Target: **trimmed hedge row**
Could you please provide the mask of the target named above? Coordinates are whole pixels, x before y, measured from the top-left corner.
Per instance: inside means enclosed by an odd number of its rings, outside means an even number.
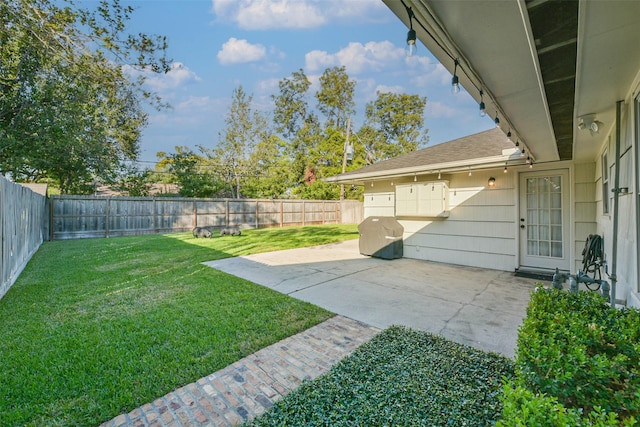
[[[614,309],[596,292],[569,293],[552,289],[539,289],[531,295],[526,317],[519,330],[516,358],[516,373],[514,381],[506,384],[503,390],[503,400],[504,412],[498,425],[506,427],[531,425],[606,426],[635,425],[636,419],[640,419],[640,311],[632,309]]]
[[[330,372],[312,381],[305,382],[296,390],[287,395],[266,413],[253,420],[248,426],[457,426],[493,426],[502,411],[500,399],[503,378],[513,376],[513,363],[509,358],[493,353],[487,353],[428,333],[397,326],[393,326],[380,333],[332,368]]]

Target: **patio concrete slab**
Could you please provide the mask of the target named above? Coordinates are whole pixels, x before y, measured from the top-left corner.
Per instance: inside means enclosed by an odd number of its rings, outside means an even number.
[[[407,259],[386,260],[360,255],[357,239],[335,244],[273,252],[206,262],[206,265],[322,307],[340,315],[345,316],[381,329],[394,325],[403,325],[441,335],[454,341],[513,357],[515,353],[518,328],[525,316],[530,294],[536,286],[537,280],[519,277],[509,272]]]

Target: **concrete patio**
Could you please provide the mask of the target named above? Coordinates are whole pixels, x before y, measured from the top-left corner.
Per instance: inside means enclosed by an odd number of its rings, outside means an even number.
[[[394,324],[403,325],[441,335],[454,341],[513,357],[515,353],[517,330],[526,313],[526,307],[537,280],[519,277],[508,272],[406,259],[385,260],[360,255],[357,239],[336,244],[266,253],[207,262],[204,264],[319,306],[338,314],[383,329]]]

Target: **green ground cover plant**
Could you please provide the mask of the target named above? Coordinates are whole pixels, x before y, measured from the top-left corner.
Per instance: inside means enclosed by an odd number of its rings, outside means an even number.
[[[538,292],[533,292],[527,311],[527,316],[519,329],[515,380],[505,386],[504,403],[505,413],[500,425],[504,427],[527,425],[600,426],[635,425],[640,418],[640,311],[633,309],[616,309],[611,307],[607,301],[595,292],[572,293],[540,288]]]
[[[277,426],[492,426],[498,418],[502,410],[500,400],[503,378],[511,378],[513,371],[513,361],[496,353],[487,353],[428,333],[392,325],[344,359],[325,375],[303,384],[280,401],[268,412],[245,425],[253,427]]]
[[[277,229],[247,230],[239,237],[193,238],[190,233],[82,240],[45,242],[29,263],[14,286],[0,302],[0,426],[95,425],[157,398],[182,385],[190,383],[255,351],[331,317],[327,311],[205,266],[200,262],[232,256],[334,242],[359,237],[355,226],[320,226]]]

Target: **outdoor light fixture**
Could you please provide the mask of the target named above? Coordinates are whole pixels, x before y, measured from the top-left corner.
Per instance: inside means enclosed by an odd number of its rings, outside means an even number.
[[[589,130],[592,137],[599,132],[600,128],[603,124],[601,121],[596,120],[595,114],[588,114],[590,115],[585,115],[578,118],[579,122],[578,127],[579,130]]]
[[[485,104],[483,100],[483,91],[484,90],[480,89],[480,94],[479,113],[480,117],[485,117],[486,115],[486,108]]]
[[[500,120],[498,116],[498,112],[496,110],[496,116],[494,122],[497,128],[500,128]]]
[[[418,181],[417,180],[417,175],[414,174],[414,182]]]
[[[472,176],[472,173],[470,168],[469,166],[468,176]]]
[[[496,185],[495,184],[496,179],[494,177],[490,177],[488,181],[488,185],[491,189],[492,188]]]
[[[438,175],[438,179],[441,179],[441,174],[439,170]]]
[[[518,147],[519,147],[519,140],[516,140],[515,146]]]
[[[406,53],[408,57],[414,56],[417,50],[416,38],[416,31],[414,30],[412,25],[414,16],[412,9],[408,6],[407,11],[409,18],[410,29],[407,34],[406,44]]]
[[[506,174],[508,171],[507,163],[505,163],[505,166],[503,172],[504,173]]]
[[[459,64],[457,59],[455,59],[454,62],[454,73],[452,79],[452,85],[451,90],[453,94],[457,94],[460,92],[459,79],[457,75],[457,68]]]
[[[510,129],[509,129],[507,134],[506,137],[507,135],[507,140],[508,142],[512,142],[512,138],[511,140],[512,134]]]

